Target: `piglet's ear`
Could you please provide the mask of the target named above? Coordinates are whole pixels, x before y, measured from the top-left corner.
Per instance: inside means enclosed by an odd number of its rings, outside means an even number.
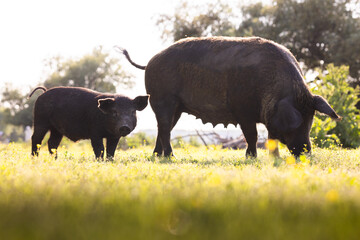
[[[148,105],[148,101],[149,95],[145,95],[147,96],[139,96],[134,99],[133,102],[135,106],[136,110],[141,111]]]
[[[98,108],[103,112],[106,114],[110,113],[111,111],[114,107],[115,103],[115,99],[113,98],[106,98],[102,99],[99,99],[98,102]]]
[[[287,98],[284,98],[278,102],[276,106],[276,110],[274,115],[272,118],[271,123],[272,127],[283,133],[293,130],[299,127],[301,124],[303,120],[301,114],[293,105],[291,99]]]
[[[334,110],[324,98],[320,96],[316,95],[315,94],[313,99],[314,101],[314,110],[320,111],[319,112],[327,115],[330,117],[335,120],[340,120],[341,118],[342,117],[338,116]]]

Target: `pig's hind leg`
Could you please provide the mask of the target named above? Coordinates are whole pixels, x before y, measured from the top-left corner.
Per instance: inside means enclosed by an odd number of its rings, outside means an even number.
[[[174,101],[164,101],[159,104],[155,105],[156,104],[152,105],[158,124],[158,133],[155,147],[154,152],[155,155],[159,155],[163,154],[165,157],[169,157],[173,156],[173,152],[170,141],[171,131],[174,127],[178,121],[182,113],[178,102]]]
[[[51,130],[50,137],[48,141],[48,147],[50,154],[55,154],[55,158],[57,158],[57,149],[61,141],[63,136],[60,132],[53,128]]]
[[[161,156],[163,153],[164,152],[162,143],[161,142],[161,137],[159,129],[158,131],[158,135],[156,141],[156,145],[154,150],[154,154]],[[182,113],[178,108],[174,115],[171,126],[170,131],[172,130],[178,121]],[[172,154],[172,150],[171,149],[170,155]],[[163,123],[158,123],[161,124]],[[164,155],[167,156],[169,155]]]
[[[49,128],[42,126],[34,126],[34,131],[32,137],[32,150],[31,155],[34,156],[38,156],[39,153],[38,152],[41,145],[43,139],[45,135],[49,129]]]

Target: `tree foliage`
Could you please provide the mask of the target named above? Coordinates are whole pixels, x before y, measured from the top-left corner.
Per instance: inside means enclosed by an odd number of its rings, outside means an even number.
[[[27,125],[31,125],[32,121],[32,111],[29,107],[34,105],[35,99],[33,98],[31,99],[27,99],[27,95],[23,94],[20,89],[15,88],[10,84],[6,84],[2,94],[3,112],[4,123],[7,124],[27,126]]]
[[[189,2],[183,1],[176,7],[174,15],[162,14],[157,18],[157,24],[160,28],[162,32],[162,38],[167,39],[169,38],[175,41],[185,37],[202,36],[219,35],[230,36],[235,34],[233,23],[231,22],[232,10],[227,4],[223,4],[220,1],[215,4],[211,3],[202,6],[190,4]]]
[[[360,92],[358,88],[355,89],[350,86],[347,81],[349,74],[349,69],[345,66],[336,67],[332,64],[329,64],[324,72],[317,68],[319,75],[317,79],[312,83],[313,85],[312,92],[326,98],[334,109],[342,118],[342,120],[337,122],[332,120],[326,116],[316,115],[314,121],[311,132],[311,136],[314,140],[315,144],[321,147],[329,147],[335,143],[340,144],[344,147],[356,148],[360,146],[360,126],[359,128],[360,118],[359,111],[356,107],[356,104],[359,100],[358,96]]]
[[[101,47],[96,47],[91,54],[87,54],[76,60],[74,59],[64,60],[60,57],[54,57],[47,60],[46,66],[48,69],[49,73],[44,82],[40,84],[48,88],[59,86],[70,86],[83,87],[103,92],[115,92],[117,87],[120,86],[127,88],[132,87],[132,76],[124,72],[122,69],[118,59],[111,57],[109,53],[104,52]],[[16,125],[23,126],[32,125],[32,110],[37,97],[41,92],[39,91],[34,94],[34,96],[29,99],[27,98],[31,90],[27,93],[22,93],[20,89],[14,88],[11,84],[7,84],[2,94],[2,102],[4,106],[4,117],[6,123]]]
[[[110,57],[109,53],[104,53],[101,47],[96,47],[91,54],[88,54],[77,60],[71,59],[63,61],[60,57],[55,57],[48,60],[47,65],[52,72],[46,79],[44,83],[45,87],[49,88],[57,86],[68,86],[83,87],[103,92],[116,92],[116,87],[120,85],[124,87],[131,87],[133,83],[131,80],[131,75],[129,75],[122,70],[118,59]]]
[[[360,19],[354,16],[356,13],[351,4],[357,4],[358,1],[348,0],[276,0],[272,6],[264,5],[260,3],[243,7],[244,17],[237,30],[237,35],[240,36],[251,34],[265,37],[271,39],[284,45],[296,56],[298,60],[303,61],[307,67],[312,68],[318,67],[322,64],[334,63],[336,65],[345,65],[350,66],[350,75],[355,78],[359,78],[360,70],[360,44],[356,44],[360,41]]]
[[[220,2],[200,7],[183,3],[177,7],[174,16],[166,15],[161,15],[158,21],[163,31],[163,37],[172,37],[175,41],[181,38],[195,36],[223,35],[228,36],[258,36],[270,39],[287,46],[293,54],[309,68],[319,67],[323,63],[327,64],[332,63],[336,65],[350,65],[350,75],[359,81],[360,73],[360,36],[359,0],[273,0],[271,5],[258,2],[233,8],[226,4]]]

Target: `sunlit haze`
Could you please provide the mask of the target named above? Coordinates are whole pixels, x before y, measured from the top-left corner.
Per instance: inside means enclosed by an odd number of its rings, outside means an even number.
[[[91,52],[94,47],[101,45],[109,52],[115,44],[127,48],[133,58],[138,64],[146,65],[152,56],[169,45],[171,41],[165,42],[160,37],[161,33],[156,24],[156,18],[160,13],[172,14],[179,1],[175,0],[137,0],[127,1],[105,0],[98,1],[72,0],[53,1],[41,0],[14,0],[0,2],[0,30],[1,34],[0,43],[0,85],[3,90],[6,83],[11,83],[15,87],[21,88],[24,93],[30,92],[32,88],[45,80],[44,65],[44,60],[59,55],[65,59],[76,58]],[[130,65],[123,56],[119,56],[124,70],[135,76],[136,86],[132,91],[118,91],[132,97],[146,93],[144,86],[144,72]],[[210,124],[203,125],[201,121],[184,114],[175,128],[180,129],[213,129]],[[138,129],[156,129],[157,125],[152,111],[150,107],[138,114]]]

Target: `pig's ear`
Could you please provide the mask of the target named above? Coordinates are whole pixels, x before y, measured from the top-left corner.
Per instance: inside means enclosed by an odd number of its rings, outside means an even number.
[[[144,109],[147,106],[148,102],[149,95],[145,95],[147,96],[139,96],[134,99],[133,102],[135,106],[136,110],[140,111]]]
[[[99,99],[98,102],[98,108],[103,112],[106,114],[111,113],[111,111],[114,107],[115,103],[115,99],[113,98],[106,98],[102,99]]]
[[[293,106],[291,99],[287,98],[284,98],[277,103],[275,113],[271,120],[271,126],[279,131],[284,133],[295,129],[299,127],[302,123],[303,119],[300,112]]]
[[[331,118],[335,120],[339,120],[342,118],[336,114],[336,113],[326,100],[322,97],[317,95],[314,95],[313,102],[314,100],[314,110],[316,110],[331,117]]]

